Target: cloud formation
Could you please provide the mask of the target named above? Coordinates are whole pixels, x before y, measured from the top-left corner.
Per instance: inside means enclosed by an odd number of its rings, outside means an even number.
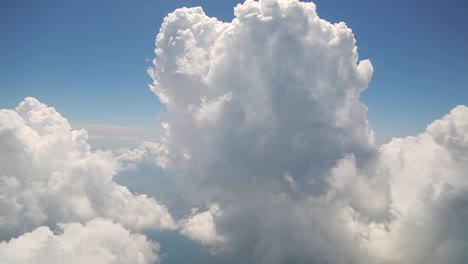
[[[125,187],[114,182],[113,177],[120,169],[120,165],[110,152],[92,151],[87,143],[87,134],[85,130],[72,130],[67,120],[60,115],[54,108],[48,107],[33,98],[27,98],[14,110],[0,110],[0,208],[2,212],[0,219],[0,238],[5,239],[30,231],[37,227],[44,225],[51,227],[58,223],[83,222],[99,217],[111,219],[133,230],[154,229],[170,229],[175,227],[173,220],[165,207],[152,198],[145,195],[134,195]]]
[[[377,246],[387,251],[400,263],[465,263],[468,259],[468,230],[466,226],[468,215],[468,106],[458,106],[442,119],[437,120],[428,126],[426,132],[414,137],[396,138],[381,148],[382,156],[381,160],[389,169],[391,173],[392,199],[398,218],[390,225],[390,232],[375,235],[380,241]]]
[[[462,263],[466,258],[466,232],[462,224],[466,218],[467,133],[466,108],[458,107],[449,115],[429,126],[427,132],[415,137],[396,139],[381,148],[374,143],[374,136],[368,125],[366,107],[358,98],[371,79],[373,68],[368,60],[359,61],[353,32],[343,23],[332,24],[318,17],[314,4],[290,0],[249,0],[234,9],[235,18],[229,23],[206,16],[201,8],[184,8],[176,10],[165,18],[156,40],[154,67],[148,70],[154,81],[151,88],[168,109],[161,117],[166,131],[161,143],[167,151],[166,171],[178,180],[178,187],[193,200],[217,205],[216,214],[210,210],[193,215],[180,232],[218,252],[248,255],[254,263],[424,263],[435,258],[441,263]]]
[[[193,232],[184,232],[204,243],[212,243],[221,250],[251,255],[254,262],[262,263],[307,262],[356,263],[368,254],[358,248],[356,235],[347,228],[348,217],[355,216],[355,221],[385,223],[392,219],[387,175],[375,163],[378,152],[373,143],[373,134],[368,127],[365,105],[359,101],[359,95],[367,86],[374,70],[369,60],[359,61],[353,33],[344,23],[332,24],[317,17],[314,3],[304,3],[297,1],[247,1],[235,8],[235,18],[231,23],[226,23],[207,17],[201,8],[179,9],[167,16],[157,37],[155,67],[149,71],[154,80],[153,90],[168,110],[163,116],[167,135],[163,143],[168,151],[168,168],[179,180],[179,184],[193,199],[219,205],[220,215],[198,215],[207,221],[206,226],[213,221],[222,240],[203,240]],[[370,202],[366,195],[373,195],[377,198]],[[337,247],[342,248],[342,254],[334,254]],[[359,183],[351,188],[348,183],[355,181]]]
[[[159,263],[159,259],[156,254],[159,249],[159,245],[154,242],[148,241],[145,236],[131,233],[120,225],[114,223],[110,221],[98,218],[90,221],[85,224],[75,223],[64,224],[60,225],[58,229],[53,231],[47,227],[43,226],[22,235],[7,242],[0,242],[0,263],[7,263],[22,264],[37,263],[60,264],[64,263],[77,264],[89,263],[110,264],[125,264],[129,263],[142,264]]]

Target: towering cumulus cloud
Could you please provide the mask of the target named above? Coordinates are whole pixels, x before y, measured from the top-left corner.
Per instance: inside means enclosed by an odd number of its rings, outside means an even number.
[[[110,153],[101,151],[93,152],[87,142],[87,132],[72,130],[67,120],[52,108],[46,106],[33,98],[27,98],[14,110],[0,110],[0,240],[6,240],[27,232],[31,232],[7,244],[0,244],[0,255],[8,258],[1,263],[14,263],[15,253],[19,258],[17,263],[32,263],[27,254],[31,253],[31,259],[45,259],[35,263],[60,263],[64,261],[52,262],[55,253],[60,260],[69,255],[84,256],[81,260],[70,259],[71,263],[86,263],[87,256],[99,263],[149,263],[157,259],[152,250],[153,246],[142,238],[126,234],[124,227],[134,231],[146,229],[167,229],[176,228],[172,218],[165,207],[157,203],[156,199],[143,195],[134,195],[125,187],[114,182],[112,178],[120,168],[118,162]],[[97,239],[96,243],[111,243],[103,248],[86,248],[86,238],[71,238],[79,233],[94,232],[99,233],[89,235],[90,240]],[[143,255],[135,251],[138,261],[132,261],[130,252],[117,252],[128,246],[129,250],[141,245],[147,248]],[[54,236],[48,228],[54,228],[60,223],[64,223],[63,235]],[[65,225],[70,222],[84,222],[99,218],[108,218],[85,225]],[[71,247],[69,252],[56,252],[62,244],[66,247]],[[111,255],[114,253],[122,254],[122,261],[109,261],[121,257]],[[19,247],[38,246],[26,252]],[[120,244],[109,241],[113,239],[123,239]],[[105,257],[99,254],[105,252]],[[18,261],[24,257],[24,262]]]
[[[381,148],[376,146],[367,121],[367,109],[359,99],[361,93],[367,86],[374,70],[368,60],[359,61],[356,44],[352,31],[343,23],[332,24],[317,17],[315,5],[294,0],[247,1],[234,9],[235,18],[228,23],[206,16],[201,8],[181,8],[166,17],[156,40],[156,56],[153,67],[149,71],[154,81],[152,89],[167,109],[162,118],[166,132],[162,144],[166,151],[165,167],[178,181],[178,186],[194,200],[212,204],[210,210],[193,215],[182,224],[181,233],[210,246],[212,251],[248,255],[254,263],[426,263],[434,257],[441,263],[463,263],[467,234],[462,224],[466,219],[467,184],[466,133],[466,108],[458,108],[449,116],[431,125],[427,132],[415,138],[396,139]]]
[[[214,251],[239,252],[252,256],[252,261],[260,263],[356,263],[368,257],[366,252],[359,248],[361,237],[349,227],[356,222],[384,225],[393,218],[386,171],[375,164],[379,152],[373,145],[373,135],[368,127],[366,115],[367,109],[359,100],[360,93],[367,87],[373,72],[371,63],[367,60],[359,61],[353,33],[344,23],[332,24],[317,17],[314,3],[304,3],[297,1],[247,1],[235,8],[235,19],[228,24],[206,16],[201,8],[179,9],[166,17],[156,41],[155,67],[149,71],[154,79],[153,90],[168,109],[163,117],[166,133],[164,144],[168,151],[167,167],[179,181],[179,185],[193,199],[216,205],[216,213],[212,210],[194,216],[182,232],[206,244],[212,242]],[[199,223],[203,219],[214,223]]]

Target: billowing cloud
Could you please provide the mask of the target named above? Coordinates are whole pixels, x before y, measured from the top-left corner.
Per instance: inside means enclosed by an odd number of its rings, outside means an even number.
[[[106,264],[125,264],[129,263],[142,264],[150,264],[159,263],[159,258],[156,253],[159,251],[159,244],[147,240],[145,236],[138,234],[134,234],[127,230],[123,227],[110,221],[98,218],[84,224],[77,223],[61,224],[57,230],[52,231],[47,227],[43,226],[22,235],[7,242],[0,242],[0,262],[7,264],[22,264],[37,263],[60,264],[64,263],[77,264],[93,263]]]
[[[181,232],[191,238],[212,247],[215,251],[246,255],[255,263],[423,263],[436,259],[438,263],[464,263],[467,232],[462,223],[466,220],[467,123],[466,108],[458,107],[447,117],[429,126],[428,131],[416,137],[397,139],[380,148],[374,142],[374,136],[368,125],[366,108],[359,98],[371,79],[373,68],[368,60],[359,61],[353,32],[343,23],[332,24],[318,17],[314,4],[290,0],[249,0],[234,9],[235,18],[229,23],[206,16],[201,8],[184,8],[176,10],[165,18],[156,40],[154,67],[148,70],[154,81],[151,88],[168,109],[161,117],[166,131],[161,143],[166,151],[165,170],[178,181],[177,186],[193,200],[219,206],[191,216],[182,227]]]
[[[153,91],[168,108],[162,117],[166,128],[166,135],[163,143],[167,150],[167,168],[179,181],[179,185],[192,199],[219,205],[219,213],[214,215],[208,211],[192,218],[193,233],[186,227],[181,231],[190,237],[228,252],[241,252],[259,263],[308,262],[357,263],[368,255],[358,247],[360,238],[347,226],[350,221],[385,224],[393,218],[386,171],[375,164],[379,153],[373,144],[374,138],[368,127],[365,105],[359,100],[359,95],[367,86],[374,70],[368,60],[359,61],[353,33],[344,23],[332,24],[317,17],[314,3],[304,3],[297,1],[247,1],[236,8],[233,22],[225,23],[205,15],[201,8],[179,9],[166,17],[157,38],[155,67],[149,70],[154,80]],[[349,183],[357,181],[356,185],[350,188]],[[367,198],[371,195],[375,196],[374,201]],[[340,255],[334,252],[340,247]],[[218,236],[224,239],[210,239]],[[347,171],[355,173],[347,176]]]
[[[87,143],[87,133],[83,130],[72,130],[67,120],[60,115],[54,108],[48,107],[33,98],[27,98],[14,110],[0,110],[0,211],[0,238],[4,239],[30,231],[37,227],[44,225],[52,227],[57,223],[82,222],[98,217],[108,218],[116,221],[133,230],[174,228],[173,220],[165,207],[152,198],[145,195],[134,195],[125,187],[114,182],[113,177],[121,167],[110,152],[92,151]]]
[[[468,229],[466,225],[468,217],[468,107],[459,105],[443,118],[434,122],[428,126],[427,131],[415,137],[397,138],[382,147],[382,161],[391,171],[392,200],[398,217],[390,226],[389,232],[374,234],[377,248],[387,252],[399,263],[465,263],[468,259]]]

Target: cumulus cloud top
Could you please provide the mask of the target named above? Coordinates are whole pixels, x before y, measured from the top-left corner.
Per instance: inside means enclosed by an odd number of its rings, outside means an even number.
[[[159,245],[154,242],[148,241],[145,236],[131,233],[123,227],[110,221],[102,219],[94,219],[85,224],[75,223],[63,224],[54,232],[45,226],[39,227],[32,231],[24,234],[7,242],[0,242],[0,262],[7,264],[46,263],[53,264],[69,263],[74,264],[96,263],[105,264],[124,264],[131,263],[142,264],[159,263],[159,259],[156,254],[159,249]]]
[[[317,175],[326,171],[336,159],[344,157],[344,153],[357,152],[361,155],[369,151],[373,138],[367,126],[366,108],[359,100],[359,93],[366,88],[372,74],[372,67],[369,61],[358,62],[358,56],[352,32],[344,23],[332,24],[318,18],[313,3],[303,3],[296,1],[249,1],[235,8],[236,18],[230,23],[224,23],[206,16],[200,8],[179,9],[167,16],[157,37],[155,67],[149,70],[155,81],[152,88],[161,100],[167,104],[168,110],[164,118],[168,129],[167,147],[172,161],[189,160],[183,157],[194,157],[189,163],[216,169],[217,164],[228,163],[237,168],[244,166],[252,171],[239,174],[260,174],[264,177],[282,178],[290,167],[296,179],[302,183],[315,174],[308,170],[322,170]],[[193,178],[206,177],[194,172]],[[321,185],[321,177],[317,177],[314,182]],[[318,159],[327,160],[327,165]],[[231,178],[225,171],[224,176]],[[187,72],[186,68],[195,69]]]
[[[57,222],[87,221],[97,217],[109,218],[121,223],[127,227],[136,230],[147,228],[161,229],[174,227],[173,221],[166,208],[153,198],[143,195],[133,195],[126,187],[116,184],[112,179],[119,169],[119,164],[110,152],[92,151],[87,143],[87,134],[85,130],[72,130],[67,120],[60,115],[54,108],[48,107],[33,98],[27,98],[14,110],[0,110],[0,206],[2,213],[0,217],[0,237],[6,238],[26,232],[41,225],[54,226]]]

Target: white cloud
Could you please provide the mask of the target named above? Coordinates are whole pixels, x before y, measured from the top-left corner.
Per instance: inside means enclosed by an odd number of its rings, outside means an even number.
[[[212,205],[209,210],[199,213],[195,212],[187,219],[182,221],[180,224],[181,225],[180,232],[193,240],[198,241],[202,244],[207,245],[215,245],[221,242],[224,239],[217,234],[216,227],[214,221],[214,217],[222,215],[218,205]]]
[[[67,120],[60,115],[54,108],[48,107],[33,98],[27,98],[14,110],[0,110],[0,209],[2,213],[0,217],[0,238],[4,239],[24,233],[42,225],[53,226],[58,222],[87,221],[97,217],[102,217],[112,219],[133,230],[174,228],[174,223],[166,208],[154,199],[145,195],[134,195],[125,187],[114,182],[113,177],[119,169],[119,163],[110,152],[92,151],[87,143],[87,134],[85,130],[72,130]]]
[[[467,114],[468,110],[466,106],[458,106],[452,110],[450,114],[441,119],[436,121],[429,126],[427,131],[431,136],[437,143],[445,148],[451,153],[453,158],[457,159],[461,159],[463,161],[468,161],[468,123]]]
[[[468,149],[468,108],[464,106],[458,106],[448,115],[428,126],[427,131],[415,137],[397,138],[382,147],[382,162],[390,169],[393,205],[399,217],[390,226],[390,232],[378,235],[380,242],[376,244],[386,251],[399,263],[465,263],[468,259],[467,247],[468,243],[468,231],[466,224],[468,217],[468,161],[467,157]]]
[[[374,70],[368,60],[359,61],[353,33],[344,23],[332,24],[320,19],[316,13],[314,4],[295,1],[247,1],[235,8],[235,19],[227,24],[206,16],[201,8],[179,9],[167,16],[157,37],[155,67],[149,70],[154,80],[153,90],[167,106],[167,112],[161,116],[167,128],[165,140],[161,143],[168,149],[167,169],[178,181],[178,186],[187,193],[191,200],[217,204],[222,214],[216,215],[209,211],[195,215],[187,223],[193,222],[193,232],[184,227],[181,232],[205,244],[213,244],[223,250],[249,255],[258,263],[311,262],[356,263],[367,256],[354,239],[357,234],[347,229],[346,224],[351,214],[357,214],[356,219],[361,222],[386,223],[391,219],[389,188],[385,172],[373,165],[378,152],[373,143],[373,134],[368,127],[366,115],[367,109],[359,100],[359,95],[367,86]],[[352,188],[334,186],[329,179],[347,157],[356,174],[340,178],[346,182],[359,181],[358,185]],[[367,195],[378,195],[378,199],[369,202]],[[342,249],[342,254],[334,254],[337,247]]]
[[[6,264],[22,264],[37,263],[60,264],[64,263],[77,264],[97,263],[102,264],[125,264],[129,263],[142,264],[159,263],[159,258],[157,254],[159,250],[159,245],[154,242],[148,241],[145,236],[138,234],[134,234],[127,230],[123,227],[110,221],[102,219],[95,219],[85,224],[76,223],[62,224],[54,232],[45,226],[39,227],[31,232],[26,233],[17,238],[14,238],[7,242],[0,242],[0,262]]]
[[[134,169],[138,163],[147,162],[153,163],[157,166],[162,168],[166,167],[168,162],[167,155],[169,154],[167,148],[160,144],[155,142],[148,142],[148,141],[140,144],[138,148],[132,149],[124,148],[120,148],[115,154],[117,159],[122,165],[124,169]]]

